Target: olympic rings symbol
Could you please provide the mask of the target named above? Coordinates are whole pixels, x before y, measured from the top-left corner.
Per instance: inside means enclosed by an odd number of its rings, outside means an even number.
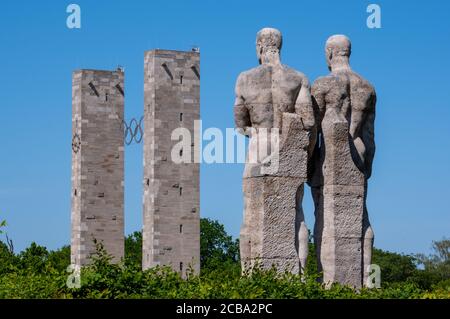
[[[81,139],[78,133],[75,133],[72,139],[72,149],[74,153],[78,153],[81,147]]]
[[[142,125],[143,119],[143,115],[138,121],[134,118],[130,119],[129,125],[126,121],[122,120],[122,125],[124,137],[124,141],[126,145],[129,145],[133,143],[133,141],[138,144],[142,141],[143,137],[143,130]]]
[[[128,145],[133,144],[133,141],[138,144],[142,141],[143,137],[143,121],[144,117],[142,116],[138,121],[134,118],[130,119],[129,125],[123,118],[121,121],[121,128],[123,131],[124,144]],[[77,154],[81,148],[81,139],[79,133],[74,133],[72,140],[72,151]]]

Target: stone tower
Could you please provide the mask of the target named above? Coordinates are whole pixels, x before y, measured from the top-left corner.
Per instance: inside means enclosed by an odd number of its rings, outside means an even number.
[[[124,146],[122,124],[124,109],[124,74],[121,70],[113,71],[85,70],[78,70],[73,73],[72,84],[72,200],[71,217],[72,226],[71,247],[71,263],[82,266],[88,263],[90,255],[95,252],[94,238],[98,241],[102,242],[107,252],[114,257],[113,261],[118,262],[124,254]]]
[[[200,56],[198,52],[186,52],[158,49],[145,52],[144,69],[144,157],[143,161],[144,169],[143,226],[143,270],[158,265],[167,265],[183,274],[191,266],[197,273],[200,268],[200,229],[199,160],[194,161],[194,154],[198,154],[199,141],[194,140],[195,121],[200,119]],[[190,148],[177,150],[175,157],[191,154],[189,162],[178,163],[172,159],[172,147],[180,141],[177,133],[172,141],[172,132],[178,128],[186,128],[191,136],[187,144]]]

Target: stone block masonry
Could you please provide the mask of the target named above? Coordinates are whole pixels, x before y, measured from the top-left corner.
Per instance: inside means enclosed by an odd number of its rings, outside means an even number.
[[[82,266],[89,263],[91,254],[95,253],[94,239],[103,243],[107,252],[113,256],[113,262],[118,262],[124,255],[124,145],[122,123],[124,111],[124,74],[121,70],[113,71],[85,70],[78,70],[73,73],[72,82],[72,199],[71,218],[72,225],[71,246],[71,264]]]
[[[200,267],[200,224],[199,163],[193,163],[195,144],[200,142],[194,140],[194,121],[200,119],[200,56],[198,52],[185,52],[159,49],[146,52],[144,64],[144,139],[143,150],[144,154],[143,238],[143,269],[165,264],[184,275],[189,266],[198,274]],[[182,126],[191,132],[191,162],[178,164],[173,162],[171,156],[172,147],[179,141],[171,139],[172,131]]]

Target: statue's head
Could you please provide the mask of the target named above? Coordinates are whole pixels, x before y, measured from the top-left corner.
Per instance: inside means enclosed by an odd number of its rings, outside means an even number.
[[[257,34],[256,43],[256,47],[257,55],[260,65],[262,62],[263,58],[266,54],[270,54],[270,53],[279,55],[281,50],[282,44],[282,36],[280,31],[276,29],[272,28],[262,28]]]
[[[347,36],[343,35],[334,35],[329,37],[326,43],[325,47],[325,51],[328,68],[331,70],[332,65],[335,65],[341,63],[347,63],[348,65],[349,58],[351,54],[351,41]]]

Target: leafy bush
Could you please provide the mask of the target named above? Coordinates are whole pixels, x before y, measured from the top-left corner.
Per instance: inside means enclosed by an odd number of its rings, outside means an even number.
[[[167,267],[156,267],[145,271],[141,270],[141,250],[142,238],[141,233],[135,232],[125,239],[125,258],[120,264],[111,264],[111,259],[101,243],[96,242],[97,253],[92,257],[92,264],[81,269],[81,288],[68,288],[67,281],[69,274],[66,270],[70,260],[70,248],[65,246],[56,251],[49,251],[45,248],[34,243],[16,256],[4,243],[0,242],[0,298],[226,298],[271,298],[280,299],[291,298],[326,299],[359,298],[450,298],[450,280],[425,275],[431,273],[426,269],[420,270],[415,267],[415,257],[375,250],[374,261],[382,267],[383,285],[381,289],[362,289],[358,291],[335,283],[327,289],[318,281],[317,266],[314,256],[314,245],[310,243],[310,256],[304,276],[293,275],[289,273],[277,274],[276,269],[262,270],[257,267],[249,274],[241,275],[238,242],[227,235],[222,225],[215,221],[204,219],[201,224],[201,243],[202,269],[200,275],[195,275],[192,270],[188,270],[184,279],[176,272]],[[425,282],[431,288],[424,288],[420,280]]]

